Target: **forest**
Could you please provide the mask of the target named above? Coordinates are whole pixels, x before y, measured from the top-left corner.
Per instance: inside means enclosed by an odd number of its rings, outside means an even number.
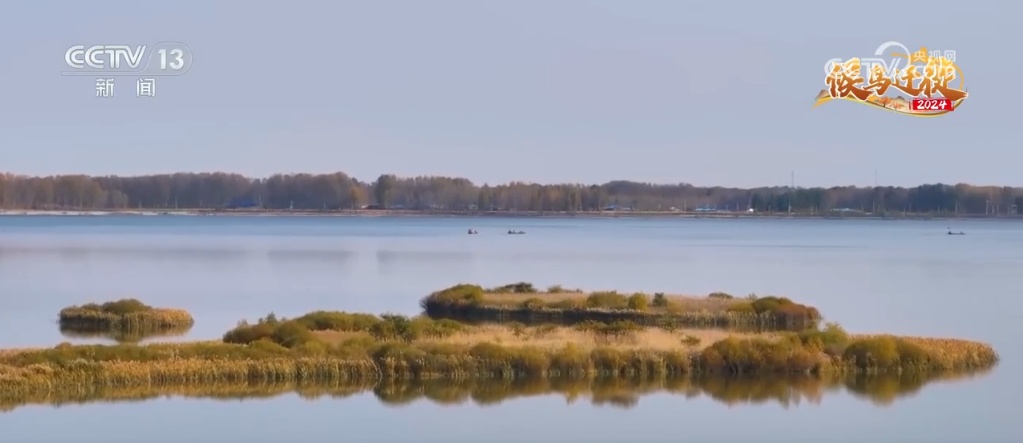
[[[685,183],[657,184],[628,181],[613,181],[602,184],[542,184],[519,182],[480,185],[464,178],[435,176],[401,177],[385,173],[372,182],[362,182],[342,172],[327,174],[279,174],[266,178],[252,178],[237,174],[218,172],[214,173],[183,173],[137,176],[88,176],[84,175],[30,176],[0,173],[0,208],[35,210],[118,210],[223,209],[329,211],[367,209],[437,210],[444,211],[548,211],[552,212],[621,211],[677,211],[690,212],[751,211],[765,213],[920,213],[979,215],[1013,215],[1023,212],[1023,188],[954,184],[924,184],[914,187],[765,187],[747,189],[697,186]]]

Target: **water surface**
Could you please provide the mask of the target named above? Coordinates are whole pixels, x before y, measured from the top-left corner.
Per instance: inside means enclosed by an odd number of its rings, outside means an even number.
[[[289,317],[317,309],[417,314],[419,298],[437,289],[466,281],[490,286],[519,281],[593,289],[704,294],[719,290],[735,294],[784,295],[815,306],[851,331],[957,337],[992,342],[1003,362],[991,375],[964,381],[934,384],[883,408],[842,391],[825,396],[820,403],[784,408],[776,403],[727,405],[703,398],[691,399],[665,393],[645,395],[632,409],[613,408],[551,396],[520,398],[492,406],[417,403],[398,408],[379,403],[373,395],[306,400],[296,395],[241,401],[172,398],[136,403],[91,403],[78,406],[26,406],[0,415],[0,429],[14,441],[53,441],[95,434],[95,441],[280,441],[300,430],[305,441],[477,441],[482,437],[495,441],[676,441],[683,437],[697,441],[1005,441],[1023,433],[1014,404],[1023,349],[1015,339],[1023,303],[1017,294],[1023,261],[1023,223],[1000,221],[936,221],[709,219],[226,217],[0,217],[0,347],[52,346],[62,341],[92,341],[62,336],[54,320],[62,306],[133,296],[154,305],[188,309],[197,321],[184,339],[217,338],[242,318],[254,319],[271,311]],[[129,440],[102,430],[111,421],[136,430]],[[966,236],[945,236],[948,226]],[[508,229],[525,230],[527,235],[506,235]],[[466,236],[467,228],[479,229],[480,235]]]

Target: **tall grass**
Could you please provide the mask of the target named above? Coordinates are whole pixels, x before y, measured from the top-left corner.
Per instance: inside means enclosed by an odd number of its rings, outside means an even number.
[[[830,322],[825,327],[770,334],[731,334],[717,337],[713,343],[705,343],[703,338],[715,338],[704,331],[644,327],[629,321],[598,322],[584,321],[570,328],[578,333],[565,333],[566,328],[548,324],[530,328],[523,324],[480,326],[465,325],[449,319],[436,320],[423,316],[412,318],[396,315],[373,316],[364,314],[318,311],[292,320],[278,319],[271,314],[252,325],[243,322],[223,336],[226,343],[248,344],[260,341],[272,342],[285,348],[326,347],[333,345],[368,348],[377,346],[406,345],[427,353],[459,352],[457,348],[493,351],[512,359],[507,352],[526,352],[530,361],[539,361],[538,352],[553,360],[561,352],[590,353],[596,363],[584,367],[582,373],[594,368],[599,372],[609,372],[599,364],[599,356],[608,353],[624,353],[631,356],[664,353],[663,358],[683,356],[685,372],[696,366],[697,372],[718,374],[811,373],[842,371],[878,373],[908,371],[968,370],[989,367],[999,361],[996,352],[987,344],[962,340],[877,335],[851,336],[839,325]],[[340,342],[324,342],[321,331],[366,332],[362,335],[348,335]],[[502,376],[520,376],[525,373],[544,375],[546,366],[541,365],[536,368],[502,371]],[[579,368],[569,368],[567,372],[574,373]],[[616,374],[629,371],[609,370]],[[670,374],[677,369],[665,369]]]
[[[435,320],[425,317],[409,318],[401,315],[385,314],[380,316],[356,313],[316,311],[294,319],[279,319],[272,313],[250,324],[244,320],[222,337],[225,343],[247,344],[260,340],[268,340],[287,347],[296,347],[316,340],[314,332],[323,331],[346,332],[365,332],[371,335],[373,339],[384,341],[392,340],[408,342],[424,338],[444,338],[464,330],[467,326],[452,320]]]
[[[321,312],[291,320],[265,318],[253,325],[244,324],[225,335],[225,341],[246,342],[242,344],[222,342],[114,346],[61,344],[54,348],[0,353],[0,392],[25,396],[41,390],[77,391],[102,388],[221,383],[334,383],[382,379],[393,380],[564,378],[663,378],[700,375],[802,375],[931,373],[985,369],[997,364],[998,356],[989,345],[974,342],[886,336],[850,336],[837,325],[795,333],[782,333],[774,340],[761,337],[727,337],[700,349],[679,344],[677,348],[648,349],[639,344],[627,347],[596,343],[588,347],[572,342],[561,346],[505,345],[489,342],[456,342],[453,337],[469,333],[464,325],[432,319]],[[354,329],[367,328],[371,331],[337,343],[325,342],[310,326]],[[633,330],[634,325],[598,324],[601,329],[592,333],[612,335]]]
[[[553,324],[528,325],[520,323],[470,325],[447,319],[435,320],[425,316],[409,317],[387,314],[380,316],[320,311],[293,319],[281,319],[271,314],[252,323],[242,322],[223,336],[226,343],[248,344],[258,340],[267,340],[291,348],[318,341],[334,345],[350,341],[374,342],[389,341],[463,345],[471,346],[483,343],[517,347],[526,346],[549,348],[560,348],[571,343],[586,351],[597,345],[623,349],[670,350],[686,349],[694,350],[729,336],[744,338],[757,337],[773,340],[779,338],[777,333],[759,334],[738,333],[717,329],[687,329],[668,327],[645,327],[626,321],[607,323],[588,321],[569,326]]]
[[[147,305],[136,299],[123,299],[121,300],[99,304],[92,303],[79,306],[73,306],[62,309],[59,314],[59,323],[61,330],[66,332],[123,334],[127,336],[142,335],[164,331],[172,331],[188,330],[194,323],[192,316],[186,311],[178,309],[158,308]]]
[[[587,294],[579,292],[537,292],[529,283],[519,283],[485,291],[479,285],[461,284],[431,294],[421,300],[420,305],[428,316],[466,321],[514,321],[526,323],[548,323],[553,322],[569,324],[590,321],[609,323],[617,321],[628,321],[642,325],[656,325],[673,324],[689,327],[715,327],[797,331],[816,326],[822,317],[816,308],[796,303],[784,297],[748,297],[740,300],[723,293],[713,293],[707,297],[667,296],[659,292],[652,298],[642,293],[628,295],[610,291],[595,292]]]
[[[78,390],[45,391],[17,394],[0,393],[0,412],[31,404],[56,405],[145,400],[170,395],[199,398],[236,399],[273,397],[293,392],[310,399],[322,397],[343,398],[370,391],[382,402],[388,404],[405,404],[422,399],[443,404],[474,402],[478,404],[493,404],[517,398],[557,393],[572,401],[586,397],[593,403],[629,407],[635,405],[643,395],[662,392],[693,397],[704,396],[729,405],[752,403],[776,403],[786,407],[803,402],[817,403],[829,391],[844,389],[857,396],[879,404],[889,404],[901,397],[917,392],[927,383],[963,377],[964,373],[955,372],[935,375],[909,373],[872,376],[859,375],[814,377],[805,375],[744,378],[726,377],[604,378],[552,378],[425,380],[351,380],[340,382],[226,382],[207,384],[154,384],[139,386],[84,386]]]

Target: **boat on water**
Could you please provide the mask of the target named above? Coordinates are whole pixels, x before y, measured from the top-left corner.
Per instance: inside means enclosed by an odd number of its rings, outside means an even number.
[[[525,231],[519,231],[509,230],[507,233],[511,235],[518,235],[525,234]]]
[[[962,231],[958,232],[954,232],[950,230],[950,231],[947,232],[947,235],[964,235],[966,234]]]
[[[471,235],[478,234],[478,231],[470,228],[469,230],[468,228],[468,234]]]

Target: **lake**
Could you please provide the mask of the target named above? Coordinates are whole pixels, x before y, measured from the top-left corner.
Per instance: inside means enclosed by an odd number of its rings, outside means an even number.
[[[719,290],[733,294],[783,295],[819,308],[824,315],[854,333],[889,333],[971,339],[993,343],[1003,362],[988,375],[933,383],[890,402],[871,401],[843,386],[823,390],[816,402],[724,402],[708,394],[649,390],[623,408],[594,401],[568,401],[563,393],[524,395],[487,405],[471,401],[454,404],[421,399],[397,406],[368,390],[341,397],[300,395],[285,389],[270,398],[218,399],[171,396],[142,401],[26,406],[0,413],[4,441],[148,442],[205,441],[423,441],[451,442],[660,441],[962,441],[1009,442],[1023,434],[1012,395],[1023,391],[1018,376],[1023,347],[1012,331],[1019,331],[1023,301],[1018,295],[1023,266],[1023,223],[996,220],[944,221],[610,218],[436,218],[104,216],[0,216],[0,349],[102,341],[62,336],[56,325],[56,312],[69,305],[134,296],[152,305],[188,309],[196,319],[195,327],[180,339],[216,339],[242,319],[252,320],[265,315],[296,316],[316,309],[416,314],[421,296],[458,283],[478,283],[488,287],[525,280],[541,287],[557,284],[585,289],[705,294]],[[966,235],[946,236],[947,226]],[[526,231],[527,235],[506,235],[509,229]]]

